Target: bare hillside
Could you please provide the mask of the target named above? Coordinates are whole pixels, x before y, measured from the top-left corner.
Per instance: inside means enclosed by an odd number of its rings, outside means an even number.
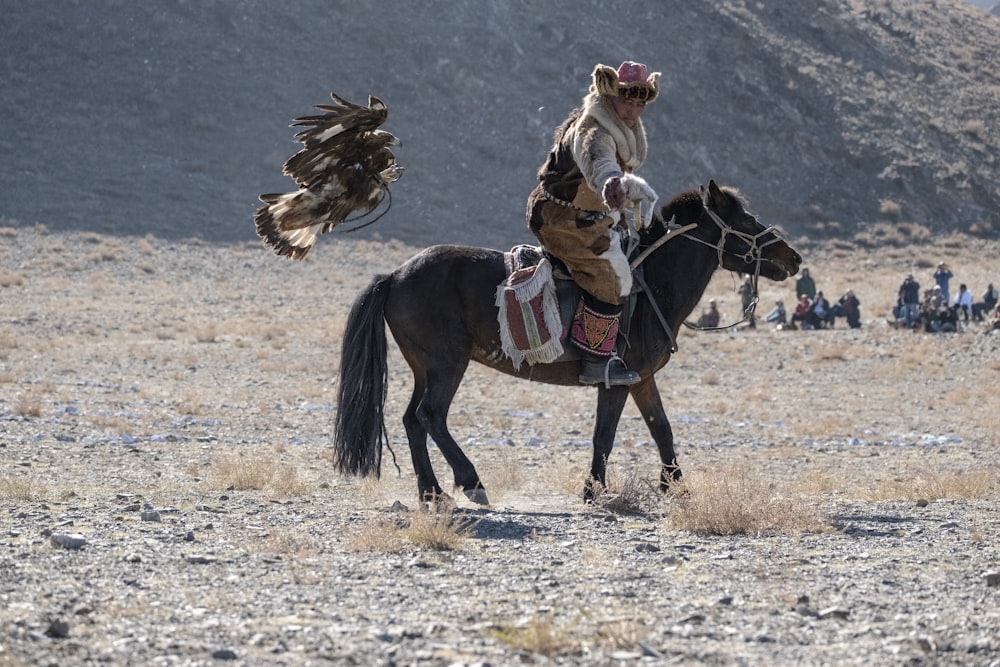
[[[664,197],[712,178],[742,188],[765,219],[801,234],[851,231],[882,219],[996,237],[1000,205],[996,157],[1000,143],[1000,85],[996,46],[1000,41],[1000,18],[958,0],[912,3],[906,0],[819,0],[806,12],[798,2],[643,1],[614,8],[594,1],[482,3],[475,0],[386,4],[309,0],[293,3],[253,0],[230,3],[124,3],[109,0],[77,4],[12,3],[0,28],[4,93],[0,98],[0,179],[5,187],[0,213],[9,223],[116,233],[231,241],[253,239],[251,219],[258,194],[288,187],[280,165],[296,148],[286,124],[334,91],[358,102],[374,92],[390,105],[388,128],[404,140],[398,155],[407,172],[394,189],[394,209],[364,238],[396,238],[416,244],[450,241],[502,246],[527,239],[522,207],[555,126],[585,91],[593,65],[637,58],[664,72],[662,98],[646,114],[653,154],[644,173]]]

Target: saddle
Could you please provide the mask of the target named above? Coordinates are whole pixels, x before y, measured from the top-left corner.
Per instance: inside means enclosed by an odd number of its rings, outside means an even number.
[[[525,361],[530,364],[580,360],[580,354],[574,345],[563,345],[568,336],[575,312],[583,293],[569,275],[562,262],[539,247],[519,244],[504,254],[506,280],[497,287],[496,301],[503,353],[511,359],[516,370]]]

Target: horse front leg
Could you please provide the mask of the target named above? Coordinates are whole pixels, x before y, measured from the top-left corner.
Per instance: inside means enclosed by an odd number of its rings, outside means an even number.
[[[682,473],[677,461],[674,446],[674,440],[671,426],[667,417],[653,376],[649,376],[645,380],[630,387],[631,394],[658,448],[661,461],[660,484],[660,491],[665,493],[672,484],[681,480]]]
[[[598,398],[596,419],[593,437],[593,454],[590,475],[585,484],[584,493],[584,501],[589,503],[594,501],[599,493],[606,488],[606,478],[607,462],[613,448],[616,432],[625,403],[629,394],[628,387],[622,386],[605,387],[601,386],[598,390]]]

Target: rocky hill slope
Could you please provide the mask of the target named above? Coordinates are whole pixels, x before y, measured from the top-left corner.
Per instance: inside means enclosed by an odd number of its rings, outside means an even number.
[[[4,190],[0,216],[15,224],[220,241],[253,239],[252,216],[258,194],[287,188],[280,164],[298,148],[286,124],[334,91],[356,102],[376,93],[391,106],[387,127],[404,141],[397,155],[407,171],[393,190],[393,209],[364,235],[419,244],[450,241],[500,246],[531,239],[523,224],[523,204],[556,125],[585,92],[593,64],[638,59],[663,72],[663,96],[645,114],[653,154],[643,173],[664,197],[712,179],[740,187],[766,220],[799,234],[848,233],[880,220],[914,221],[936,231],[969,231],[995,238],[1000,227],[1000,70],[997,66],[1000,18],[960,1],[819,0],[807,11],[794,0],[752,3],[740,0],[642,1],[614,7],[593,0],[487,3],[472,0],[384,3],[309,0],[293,3],[253,0],[234,3],[134,3],[107,1],[78,4],[16,3],[7,9],[0,34],[5,92],[0,98],[0,178]]]

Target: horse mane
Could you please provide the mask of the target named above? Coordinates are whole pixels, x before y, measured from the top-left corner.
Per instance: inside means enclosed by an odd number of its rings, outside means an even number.
[[[704,205],[704,188],[692,189],[682,192],[674,197],[667,203],[662,206],[658,214],[661,227],[665,230],[665,223],[676,215],[678,220],[685,219],[689,216],[697,217],[696,208],[699,213]],[[720,186],[720,190],[738,203],[742,208],[746,209],[748,204],[746,198],[740,190],[731,186]]]

